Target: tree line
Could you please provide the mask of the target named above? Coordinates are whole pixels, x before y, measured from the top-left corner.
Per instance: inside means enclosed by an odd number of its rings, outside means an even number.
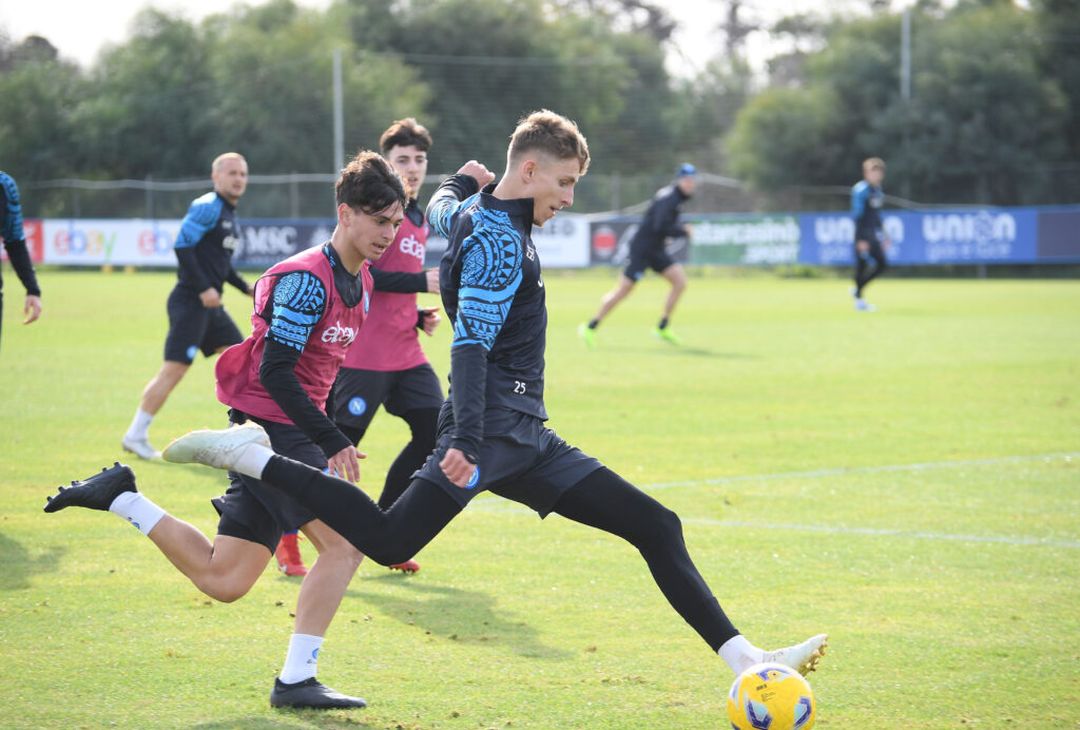
[[[242,151],[256,173],[327,172],[334,170],[331,71],[334,49],[342,52],[347,151],[372,146],[390,119],[414,115],[432,129],[431,172],[450,172],[471,157],[499,167],[507,136],[523,112],[549,107],[576,119],[589,138],[594,160],[589,177],[608,182],[649,180],[625,196],[632,203],[684,159],[745,182],[755,207],[791,206],[790,190],[851,185],[865,156],[882,156],[889,162],[889,191],[927,202],[1013,204],[1071,202],[1080,197],[1080,6],[1071,0],[1031,0],[1029,8],[1004,0],[921,0],[911,12],[911,95],[901,94],[901,16],[876,0],[868,0],[865,12],[847,16],[791,16],[769,25],[747,20],[746,0],[724,0],[726,22],[717,31],[716,56],[693,78],[673,78],[664,65],[676,24],[658,4],[644,0],[338,0],[323,11],[301,7],[290,0],[272,0],[256,6],[239,6],[196,22],[152,8],[139,13],[125,42],[106,48],[88,69],[72,63],[44,37],[0,40],[0,166],[24,183],[59,178],[196,178],[206,176],[208,161],[225,148]],[[763,73],[753,70],[746,54],[746,37],[756,29],[786,41]],[[54,202],[45,194],[26,201],[29,214],[47,215]]]

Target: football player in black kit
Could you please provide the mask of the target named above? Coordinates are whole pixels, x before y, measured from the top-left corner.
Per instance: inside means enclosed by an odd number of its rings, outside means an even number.
[[[122,440],[122,448],[146,460],[161,457],[148,441],[148,430],[153,418],[185,374],[200,351],[208,357],[242,341],[243,336],[223,306],[222,297],[225,281],[250,297],[252,288],[232,267],[232,257],[240,235],[235,213],[236,204],[246,190],[248,169],[245,159],[236,152],[219,155],[211,165],[214,190],[194,200],[184,218],[174,247],[178,262],[178,280],[168,299],[169,330],[164,349],[164,361],[159,371],[145,388],[134,418]]]
[[[683,267],[668,255],[665,248],[667,238],[685,238],[690,236],[690,229],[680,221],[681,206],[692,196],[696,185],[696,169],[691,163],[684,163],[679,168],[673,183],[657,191],[631,241],[628,262],[616,286],[602,298],[601,305],[592,319],[579,327],[579,334],[590,349],[596,346],[596,330],[605,317],[632,292],[649,267],[668,280],[671,286],[660,321],[654,331],[655,336],[674,345],[681,345],[681,340],[669,326],[670,319],[687,286],[687,278]]]

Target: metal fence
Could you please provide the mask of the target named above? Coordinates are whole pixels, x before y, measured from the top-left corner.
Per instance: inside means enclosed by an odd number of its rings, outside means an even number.
[[[57,179],[22,183],[24,213],[27,217],[48,218],[178,218],[183,216],[192,200],[212,188],[210,179],[174,180],[170,181],[148,178],[115,180]],[[334,188],[335,176],[328,174],[295,173],[275,175],[252,175],[240,207],[242,216],[249,218],[333,218],[335,213]],[[704,173],[699,176],[698,192],[685,208],[689,212],[742,212],[772,209],[789,210],[835,210],[847,208],[849,191],[845,187],[789,188],[767,197],[749,191],[741,182],[722,176]],[[578,184],[573,210],[580,213],[641,211],[659,188],[672,181],[664,175],[588,175]],[[444,176],[429,174],[424,191],[429,194]]]

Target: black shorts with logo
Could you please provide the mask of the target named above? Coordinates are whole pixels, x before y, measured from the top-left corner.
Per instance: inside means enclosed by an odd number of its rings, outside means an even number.
[[[242,342],[243,337],[237,326],[223,307],[209,309],[203,306],[198,294],[186,286],[178,285],[170,293],[167,303],[167,310],[170,324],[164,350],[164,360],[191,365],[200,350],[205,356],[212,356],[218,349]]]
[[[335,422],[365,431],[381,404],[389,414],[401,417],[411,410],[441,408],[444,398],[438,378],[430,364],[425,363],[416,367],[398,371],[381,371],[341,368],[334,386],[333,397]]]
[[[623,273],[627,278],[635,282],[639,281],[647,269],[651,268],[659,274],[675,263],[662,246],[660,248],[652,247],[637,249],[631,247],[629,259]]]
[[[484,490],[526,505],[545,517],[550,513],[563,493],[603,466],[599,461],[567,443],[537,417],[507,409],[488,409],[485,413],[485,435],[481,446],[476,472],[465,488],[450,483],[438,465],[449,448],[453,430],[452,401],[446,400],[440,413],[436,449],[414,476],[439,485],[463,507]]]
[[[315,516],[279,490],[251,477],[229,472],[230,485],[225,494],[210,501],[220,515],[218,534],[230,536],[264,545],[273,554],[283,532],[292,531],[313,520]],[[316,468],[326,470],[328,462],[324,453],[296,425],[271,422],[260,419],[250,419],[260,424],[267,432],[274,452]],[[246,417],[231,410],[230,419],[235,423],[241,423]]]

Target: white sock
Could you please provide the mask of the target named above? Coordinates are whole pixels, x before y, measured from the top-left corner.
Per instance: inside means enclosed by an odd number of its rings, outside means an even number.
[[[149,534],[166,512],[139,492],[125,491],[114,499],[108,510],[118,515],[132,524],[145,535]]]
[[[274,454],[273,450],[261,444],[251,443],[246,446],[236,459],[234,470],[239,473],[257,479],[261,479],[262,473],[270,459]]]
[[[750,643],[745,637],[739,634],[725,642],[720,648],[718,653],[725,662],[738,674],[755,664],[760,663],[764,657],[764,652]]]
[[[140,408],[138,408],[126,435],[129,438],[135,440],[142,440],[147,438],[148,433],[148,429],[154,417],[153,415],[146,412]]]
[[[294,684],[316,676],[318,654],[324,639],[324,637],[295,633],[291,636],[285,663],[279,676],[282,682],[288,684]]]

